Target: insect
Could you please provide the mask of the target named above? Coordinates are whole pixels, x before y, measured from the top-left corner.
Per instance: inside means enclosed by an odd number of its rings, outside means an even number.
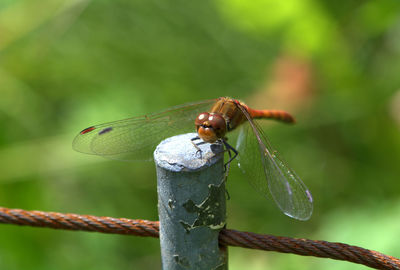
[[[239,166],[250,182],[262,195],[272,198],[283,213],[295,219],[306,220],[310,218],[313,208],[313,200],[310,192],[298,176],[286,163],[272,146],[257,122],[257,119],[272,119],[288,123],[294,123],[294,119],[289,113],[278,110],[256,110],[249,107],[241,101],[227,97],[186,104],[170,108],[163,112],[111,122],[89,127],[81,131],[75,138],[73,142],[73,148],[80,152],[98,155],[114,159],[127,160],[150,160],[155,147],[164,139],[179,134],[193,131],[195,125],[199,137],[205,142],[212,143],[223,142],[228,151],[234,152],[228,163],[237,156]],[[237,144],[235,148],[229,145],[226,140],[226,134],[236,128],[240,128]]]

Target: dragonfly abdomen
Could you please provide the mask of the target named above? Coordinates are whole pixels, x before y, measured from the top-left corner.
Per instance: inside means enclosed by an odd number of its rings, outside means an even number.
[[[272,119],[288,123],[294,123],[295,121],[294,117],[287,112],[280,110],[256,110],[248,107],[246,108],[252,118],[257,119]]]

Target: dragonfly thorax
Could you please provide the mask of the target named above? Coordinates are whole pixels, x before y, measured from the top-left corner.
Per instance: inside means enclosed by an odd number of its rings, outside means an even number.
[[[206,142],[213,143],[219,139],[224,138],[227,131],[227,122],[221,114],[217,113],[211,113],[205,112],[198,115],[195,121],[197,132],[199,136],[202,140]]]

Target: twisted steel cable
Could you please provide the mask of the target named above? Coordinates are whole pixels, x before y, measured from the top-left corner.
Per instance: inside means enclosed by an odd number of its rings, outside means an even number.
[[[223,229],[220,233],[219,240],[221,245],[242,247],[247,248],[296,254],[304,256],[313,256],[347,261],[365,265],[377,269],[400,269],[400,259],[374,251],[341,243],[284,237],[269,235],[264,235],[248,232],[243,232],[227,229]],[[72,230],[93,231],[105,233],[155,237],[159,237],[159,221],[134,220],[123,218],[100,217],[88,215],[66,214],[54,212],[32,211],[4,208],[0,207],[0,223],[59,229]]]

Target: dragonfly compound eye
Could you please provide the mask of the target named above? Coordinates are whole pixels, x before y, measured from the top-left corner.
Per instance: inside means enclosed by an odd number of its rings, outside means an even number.
[[[205,113],[200,113],[197,117],[195,121],[195,124],[197,128],[202,125],[208,120],[210,114],[207,112],[203,112]]]
[[[208,117],[208,122],[216,134],[218,138],[223,138],[227,130],[227,127],[226,122],[222,115],[213,113]]]
[[[219,114],[211,113],[202,113],[197,117],[195,122],[198,134],[201,139],[206,142],[213,143],[219,139],[224,137],[226,132],[226,123],[224,118]]]

